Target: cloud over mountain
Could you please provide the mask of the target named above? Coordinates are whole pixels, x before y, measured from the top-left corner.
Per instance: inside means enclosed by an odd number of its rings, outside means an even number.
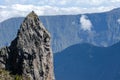
[[[120,3],[120,0],[108,0],[110,1],[104,0],[76,0],[77,1],[71,0],[59,0],[61,1],[55,0],[28,0],[30,1],[26,0],[0,0],[0,22],[5,20],[6,19],[13,17],[25,16],[27,14],[33,10],[39,15],[60,15],[65,14],[63,15],[70,14],[74,14],[87,13],[102,12],[110,10],[114,8],[119,7]]]
[[[90,21],[86,15],[82,15],[80,18],[80,21],[81,27],[84,31],[89,30],[87,31],[91,31],[92,25],[91,21]]]
[[[75,7],[61,7],[46,5],[42,6],[32,5],[33,4],[26,5],[18,4],[15,4],[11,5],[0,5],[0,11],[1,9],[0,16],[0,22],[12,17],[17,17],[24,16],[33,10],[39,15],[60,15],[75,14],[86,13],[101,12],[108,11],[114,8],[112,7],[100,7],[96,8],[94,7],[89,9],[85,8]]]

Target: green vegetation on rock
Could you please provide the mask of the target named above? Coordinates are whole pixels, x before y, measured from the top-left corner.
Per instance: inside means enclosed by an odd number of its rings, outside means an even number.
[[[29,77],[25,77],[25,79],[23,76],[19,75],[11,75],[9,71],[2,69],[0,69],[0,80],[30,80],[30,78]]]

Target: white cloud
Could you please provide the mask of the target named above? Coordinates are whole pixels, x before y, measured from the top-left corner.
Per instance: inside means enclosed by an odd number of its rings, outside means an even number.
[[[86,8],[74,7],[65,7],[67,8],[53,6],[47,5],[42,6],[28,5],[14,4],[12,5],[4,6],[0,5],[0,22],[12,17],[16,17],[25,16],[30,12],[33,10],[39,15],[61,15],[65,14],[63,15],[72,14],[79,14],[88,13],[101,12],[108,11],[114,8],[114,6],[108,7],[98,7],[88,8],[90,9]],[[63,4],[65,3],[64,1]],[[54,0],[53,1],[54,3]]]
[[[76,5],[77,3],[80,4],[88,5],[95,6],[100,5],[106,2],[106,0],[77,0],[77,1]]]
[[[120,0],[109,0],[114,3],[116,2],[120,2]]]
[[[0,4],[0,9],[4,9],[8,7],[1,5]]]
[[[80,18],[81,28],[85,31],[91,31],[92,25],[91,21],[88,19],[86,15],[82,15]]]
[[[99,6],[100,5],[100,6],[104,6],[108,4],[112,6],[112,5],[117,5],[112,3],[117,3],[117,2],[120,2],[120,0],[109,0],[109,1],[108,0],[75,0],[75,1],[74,0],[60,0],[58,1],[58,0],[43,0],[44,1],[36,0],[38,2],[38,4],[41,4],[42,3],[43,4],[44,3],[44,5],[65,5],[65,6],[73,6],[74,5],[74,8],[75,6],[80,6],[81,7],[85,5],[85,6]],[[81,5],[83,5],[81,6]],[[31,0],[30,0],[31,1]],[[119,4],[120,4],[120,3]]]
[[[88,0],[91,2],[88,4],[95,5],[100,5],[104,2],[106,1],[104,0],[90,0],[92,1]]]
[[[83,6],[90,7],[93,6],[91,7],[96,6],[104,6],[108,5],[112,6],[116,6],[116,4],[120,4],[120,3],[117,2],[120,2],[120,0],[74,0],[76,1],[72,0],[28,0],[30,1],[26,0],[11,0],[13,1],[9,0],[3,0],[2,3],[5,3],[6,5],[15,4],[19,4],[17,3],[22,4],[26,4],[41,5],[48,5],[57,6],[55,5],[59,6],[63,6],[64,5],[68,7],[70,6],[75,7],[77,6],[82,7]]]
[[[117,21],[120,25],[120,19],[119,19]]]
[[[65,0],[61,0],[60,4],[62,5],[66,5],[67,1]]]

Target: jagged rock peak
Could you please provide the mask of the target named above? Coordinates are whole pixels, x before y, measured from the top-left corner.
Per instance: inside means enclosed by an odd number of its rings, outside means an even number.
[[[33,11],[26,16],[28,17],[38,17],[37,14]]]
[[[12,42],[9,48],[3,48],[8,50],[3,51],[2,49],[2,54],[6,53],[5,54],[7,55],[8,54],[6,61],[2,61],[6,63],[5,66],[5,68],[11,71],[13,75],[14,74],[18,74],[23,75],[25,80],[26,80],[26,76],[30,78],[32,80],[54,80],[53,65],[53,58],[52,49],[50,47],[50,40],[51,38],[49,33],[42,24],[39,19],[37,15],[32,11],[24,20],[22,24],[21,25],[16,38]],[[1,58],[3,58],[0,60],[4,60],[3,57],[0,57]]]
[[[42,21],[41,23],[38,16],[33,10],[32,12],[28,14],[26,18],[24,20],[22,24],[20,29],[21,29],[25,30],[23,29],[27,30],[26,29],[38,27],[38,29],[42,29],[41,28],[47,32],[49,34],[45,28],[42,23]],[[51,35],[49,35],[49,36],[50,36]]]

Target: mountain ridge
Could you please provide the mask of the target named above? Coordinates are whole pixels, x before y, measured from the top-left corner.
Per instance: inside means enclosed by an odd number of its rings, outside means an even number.
[[[54,54],[54,62],[56,77],[57,80],[119,80],[120,78],[120,73],[119,75],[120,67],[119,69],[120,65],[119,61],[120,59],[120,53],[119,55],[120,49],[120,42],[118,42],[118,43],[112,46],[108,47],[98,47],[87,43],[79,44],[74,45],[67,48],[60,52]]]
[[[120,41],[120,27],[119,29],[120,24],[116,21],[120,18],[119,12],[120,14],[119,8],[110,11],[101,13],[85,14],[72,15],[68,15],[50,16],[41,16],[39,17],[43,23],[50,32],[52,36],[52,44],[53,52],[55,53],[61,51],[66,48],[72,45],[80,43],[91,43],[98,46],[103,46],[105,47],[110,46]],[[20,24],[23,20],[23,18],[11,18],[13,19],[9,19],[9,20],[2,23],[0,23],[0,38],[1,36],[0,45],[1,47],[5,45],[9,45],[10,42],[14,39]],[[85,15],[87,18],[88,21],[89,19],[92,24],[92,26],[91,31],[84,31],[81,26],[80,19],[83,16],[81,15]],[[5,31],[6,29],[7,27],[7,31]],[[10,32],[13,31],[12,33]]]

